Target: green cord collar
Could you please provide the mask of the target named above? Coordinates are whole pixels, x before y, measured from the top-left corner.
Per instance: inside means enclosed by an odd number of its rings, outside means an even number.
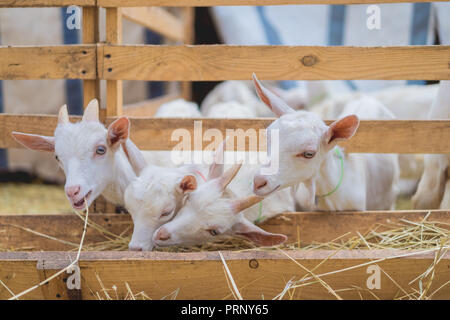
[[[335,148],[335,153],[338,157],[340,160],[340,175],[338,183],[335,187],[334,189],[327,193],[322,195],[316,195],[316,197],[326,197],[331,195],[337,191],[341,185],[343,180],[344,174],[344,160],[339,148]]]

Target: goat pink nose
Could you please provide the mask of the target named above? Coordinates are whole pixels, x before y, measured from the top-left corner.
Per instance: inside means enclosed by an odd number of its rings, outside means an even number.
[[[73,198],[75,196],[79,193],[81,188],[80,185],[76,185],[74,186],[66,187],[66,193],[69,198]]]
[[[129,246],[129,250],[132,251],[142,251],[142,248],[141,247],[133,246]]]
[[[167,240],[171,237],[169,232],[164,228],[160,228],[157,233],[156,236],[156,240],[166,241]]]
[[[254,189],[257,190],[262,188],[267,185],[267,180],[262,176],[258,176],[258,175],[254,177]]]

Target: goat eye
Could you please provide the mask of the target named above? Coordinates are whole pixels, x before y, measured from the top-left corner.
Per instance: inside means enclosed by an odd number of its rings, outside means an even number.
[[[161,213],[160,217],[166,217],[170,215],[173,211],[174,210],[168,210],[170,211],[166,211],[162,213]]]
[[[59,163],[59,159],[57,155],[55,155],[56,162],[57,160]]]
[[[98,155],[102,155],[106,153],[106,147],[101,145],[102,146],[98,146],[96,149],[96,154]]]
[[[299,155],[307,159],[310,159],[314,157],[316,153],[313,151],[306,151],[302,153]]]
[[[214,229],[209,229],[211,230],[207,230],[212,236],[216,236],[220,234],[219,233],[218,231]]]

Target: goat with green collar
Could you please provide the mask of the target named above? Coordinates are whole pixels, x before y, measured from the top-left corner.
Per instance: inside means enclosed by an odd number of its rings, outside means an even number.
[[[307,111],[293,111],[281,98],[262,86],[254,75],[254,84],[261,100],[279,117],[268,127],[268,131],[278,130],[280,138],[276,141],[271,141],[272,135],[268,135],[268,149],[278,153],[279,157],[278,169],[275,173],[265,174],[264,167],[254,176],[254,191],[256,195],[265,197],[275,191],[302,184],[301,206],[306,210],[340,211],[349,210],[386,210],[394,207],[397,194],[399,174],[398,156],[391,154],[347,154],[338,146],[338,142],[350,139],[355,133],[359,125],[359,119],[393,119],[394,115],[376,99],[365,96],[348,103],[338,119],[328,127],[318,115]]]

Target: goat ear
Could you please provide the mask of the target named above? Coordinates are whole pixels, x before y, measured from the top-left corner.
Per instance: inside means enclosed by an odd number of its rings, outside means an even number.
[[[279,245],[283,243],[287,240],[286,236],[282,234],[276,234],[267,232],[252,223],[243,217],[239,222],[235,223],[232,227],[232,232],[237,235],[242,236],[261,246],[270,246]]]
[[[236,214],[250,207],[263,200],[265,198],[253,195],[242,199],[233,200],[231,203],[232,211]]]
[[[133,142],[129,139],[127,139],[123,145],[122,145],[127,158],[133,169],[136,175],[139,176],[140,174],[147,165],[147,163],[142,153]]]
[[[58,115],[58,125],[63,125],[69,123],[69,117],[67,107],[67,105],[62,105],[60,109]]]
[[[82,121],[94,122],[98,122],[99,120],[99,104],[97,99],[92,99],[88,104],[86,108],[85,109],[82,119]]]
[[[184,176],[180,183],[178,187],[180,192],[184,194],[192,192],[197,189],[197,181],[194,175],[187,175],[185,176]]]
[[[32,150],[41,151],[54,152],[54,137],[44,136],[31,134],[27,134],[18,132],[12,132],[12,135],[15,140],[27,148]]]
[[[328,130],[327,137],[328,143],[336,142],[350,139],[356,132],[358,128],[359,124],[359,118],[355,115],[350,115],[338,120],[337,120],[330,125]]]
[[[253,76],[253,83],[256,91],[261,101],[265,103],[274,113],[278,117],[288,113],[294,112],[294,110],[290,107],[278,96],[263,86],[258,79],[254,73]]]
[[[226,144],[228,139],[228,137],[223,140],[223,142],[217,148],[214,155],[214,160],[209,169],[208,180],[214,179],[219,177],[223,174],[224,168],[224,152],[226,148]]]
[[[129,131],[130,123],[128,118],[126,117],[122,117],[120,118],[119,118],[109,125],[108,129],[107,138],[108,143],[111,147],[115,148],[126,141],[128,139],[129,135]]]
[[[228,185],[234,178],[240,169],[242,165],[242,163],[240,163],[234,165],[222,174],[218,179],[219,187],[222,189],[220,190],[225,190],[225,189]]]

